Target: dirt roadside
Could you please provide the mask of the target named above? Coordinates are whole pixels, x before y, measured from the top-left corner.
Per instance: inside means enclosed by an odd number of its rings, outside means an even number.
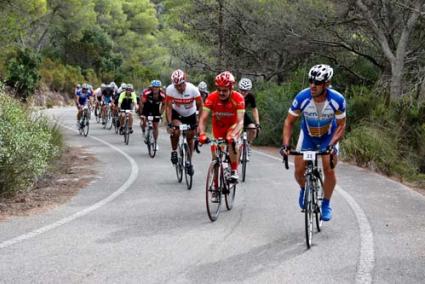
[[[40,213],[63,204],[68,201],[74,196],[83,188],[87,186],[91,181],[95,179],[96,172],[92,169],[97,160],[93,155],[87,152],[82,148],[78,147],[67,147],[59,160],[58,158],[48,171],[29,191],[16,194],[15,196],[9,197],[0,197],[0,222],[12,217],[17,216],[27,216]]]

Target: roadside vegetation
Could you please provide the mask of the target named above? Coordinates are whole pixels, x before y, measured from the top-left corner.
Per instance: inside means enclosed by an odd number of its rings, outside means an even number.
[[[138,89],[145,87],[152,79],[160,79],[166,85],[173,69],[180,68],[188,72],[190,81],[196,84],[202,80],[207,82],[211,91],[215,74],[226,69],[232,71],[238,79],[244,76],[253,79],[261,120],[262,132],[256,144],[280,146],[283,120],[296,93],[307,86],[306,75],[311,66],[318,63],[330,64],[336,70],[332,87],[345,95],[347,100],[348,120],[346,137],[342,144],[342,158],[358,165],[425,186],[425,55],[423,48],[425,33],[425,0],[391,1],[385,3],[360,0],[328,1],[244,0],[74,0],[70,1],[48,0],[18,0],[5,2],[0,13],[0,26],[8,32],[0,33],[0,79],[6,82],[16,98],[24,103],[42,87],[71,97],[75,84],[86,81],[96,86],[102,82],[130,82]]]

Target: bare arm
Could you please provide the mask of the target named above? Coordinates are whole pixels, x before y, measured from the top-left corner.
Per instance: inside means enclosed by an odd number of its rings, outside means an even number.
[[[171,101],[167,101],[165,102],[166,114],[166,118],[168,123],[171,123],[172,121],[172,103]]]
[[[256,125],[260,124],[259,119],[259,113],[257,108],[256,107],[252,109],[252,113],[254,120],[255,124],[258,124]]]
[[[197,99],[196,102],[196,106],[199,113],[199,116],[200,118],[203,112],[203,102],[201,97],[198,97],[201,99]]]
[[[234,126],[232,130],[231,135],[234,137],[242,131],[244,123],[244,111],[238,110],[237,115],[237,122]]]
[[[331,140],[330,145],[334,145],[340,141],[343,137],[345,132],[346,122],[346,118],[341,119],[337,120],[336,119],[337,124],[337,128]]]
[[[205,132],[206,124],[208,119],[209,113],[210,111],[208,109],[204,109],[200,115],[199,122],[198,130],[200,134]]]
[[[283,136],[283,145],[289,145],[293,129],[293,127],[298,118],[298,117],[288,113],[288,115],[284,122],[283,129],[282,138]]]

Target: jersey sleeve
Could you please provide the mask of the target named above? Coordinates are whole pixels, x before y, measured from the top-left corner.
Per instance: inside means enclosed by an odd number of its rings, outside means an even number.
[[[214,104],[213,97],[210,95],[209,95],[203,105],[203,110],[209,112],[212,110]]]
[[[134,104],[138,104],[137,97],[136,93],[134,91],[131,96],[132,98],[132,100]]]
[[[335,115],[336,119],[344,119],[346,116],[346,101],[344,97],[343,97],[339,99],[339,102],[337,102],[338,107],[335,112]]]
[[[301,96],[298,94],[294,99],[292,103],[291,107],[290,107],[288,112],[292,115],[298,117],[301,113]]]

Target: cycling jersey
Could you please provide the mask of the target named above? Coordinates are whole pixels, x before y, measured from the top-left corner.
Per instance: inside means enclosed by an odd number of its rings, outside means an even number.
[[[237,123],[238,112],[245,112],[245,106],[244,97],[239,93],[233,90],[228,100],[227,101],[223,101],[219,98],[219,94],[216,90],[208,95],[203,109],[208,112],[212,111],[212,122],[213,134],[215,138],[225,138],[228,130],[232,126]]]
[[[145,90],[144,89],[142,96],[143,108],[142,115],[147,116],[149,115],[158,116],[160,115],[160,108],[161,102],[162,104],[165,99],[165,95],[161,89],[155,100],[155,96],[150,88],[149,88]]]
[[[93,95],[92,94],[88,89],[86,92],[87,93],[83,93],[81,89],[78,91],[77,91],[76,95],[78,98],[78,103],[81,105],[86,105],[88,101],[88,98]]]
[[[172,107],[180,116],[187,117],[193,115],[196,111],[196,106],[195,101],[202,101],[201,96],[197,87],[187,81],[185,90],[182,94],[176,90],[173,84],[169,85],[166,89],[166,102],[172,102]]]
[[[104,89],[103,88],[102,93],[103,99],[105,104],[109,104],[112,100],[112,95],[113,97],[114,92],[113,88],[110,88],[108,87]]]
[[[307,88],[300,92],[295,98],[289,110],[289,113],[295,116],[303,115],[302,129],[304,133],[314,137],[321,137],[325,135],[329,135],[336,127],[336,119],[341,119],[345,118],[346,114],[345,110],[346,106],[345,100],[342,94],[332,89],[327,89],[327,98],[321,110],[315,105],[317,105],[314,101],[309,88]]]
[[[132,104],[137,104],[137,97],[135,92],[133,92],[130,94],[128,96],[126,92],[124,92],[120,94],[118,102],[118,106],[123,110],[131,110],[132,108]]]
[[[248,108],[252,108],[250,109],[256,108],[256,101],[255,96],[251,93],[247,93],[244,98],[245,104],[245,108],[246,110],[244,116],[244,127],[248,127],[249,124],[253,124],[254,122],[250,115],[248,113]]]

